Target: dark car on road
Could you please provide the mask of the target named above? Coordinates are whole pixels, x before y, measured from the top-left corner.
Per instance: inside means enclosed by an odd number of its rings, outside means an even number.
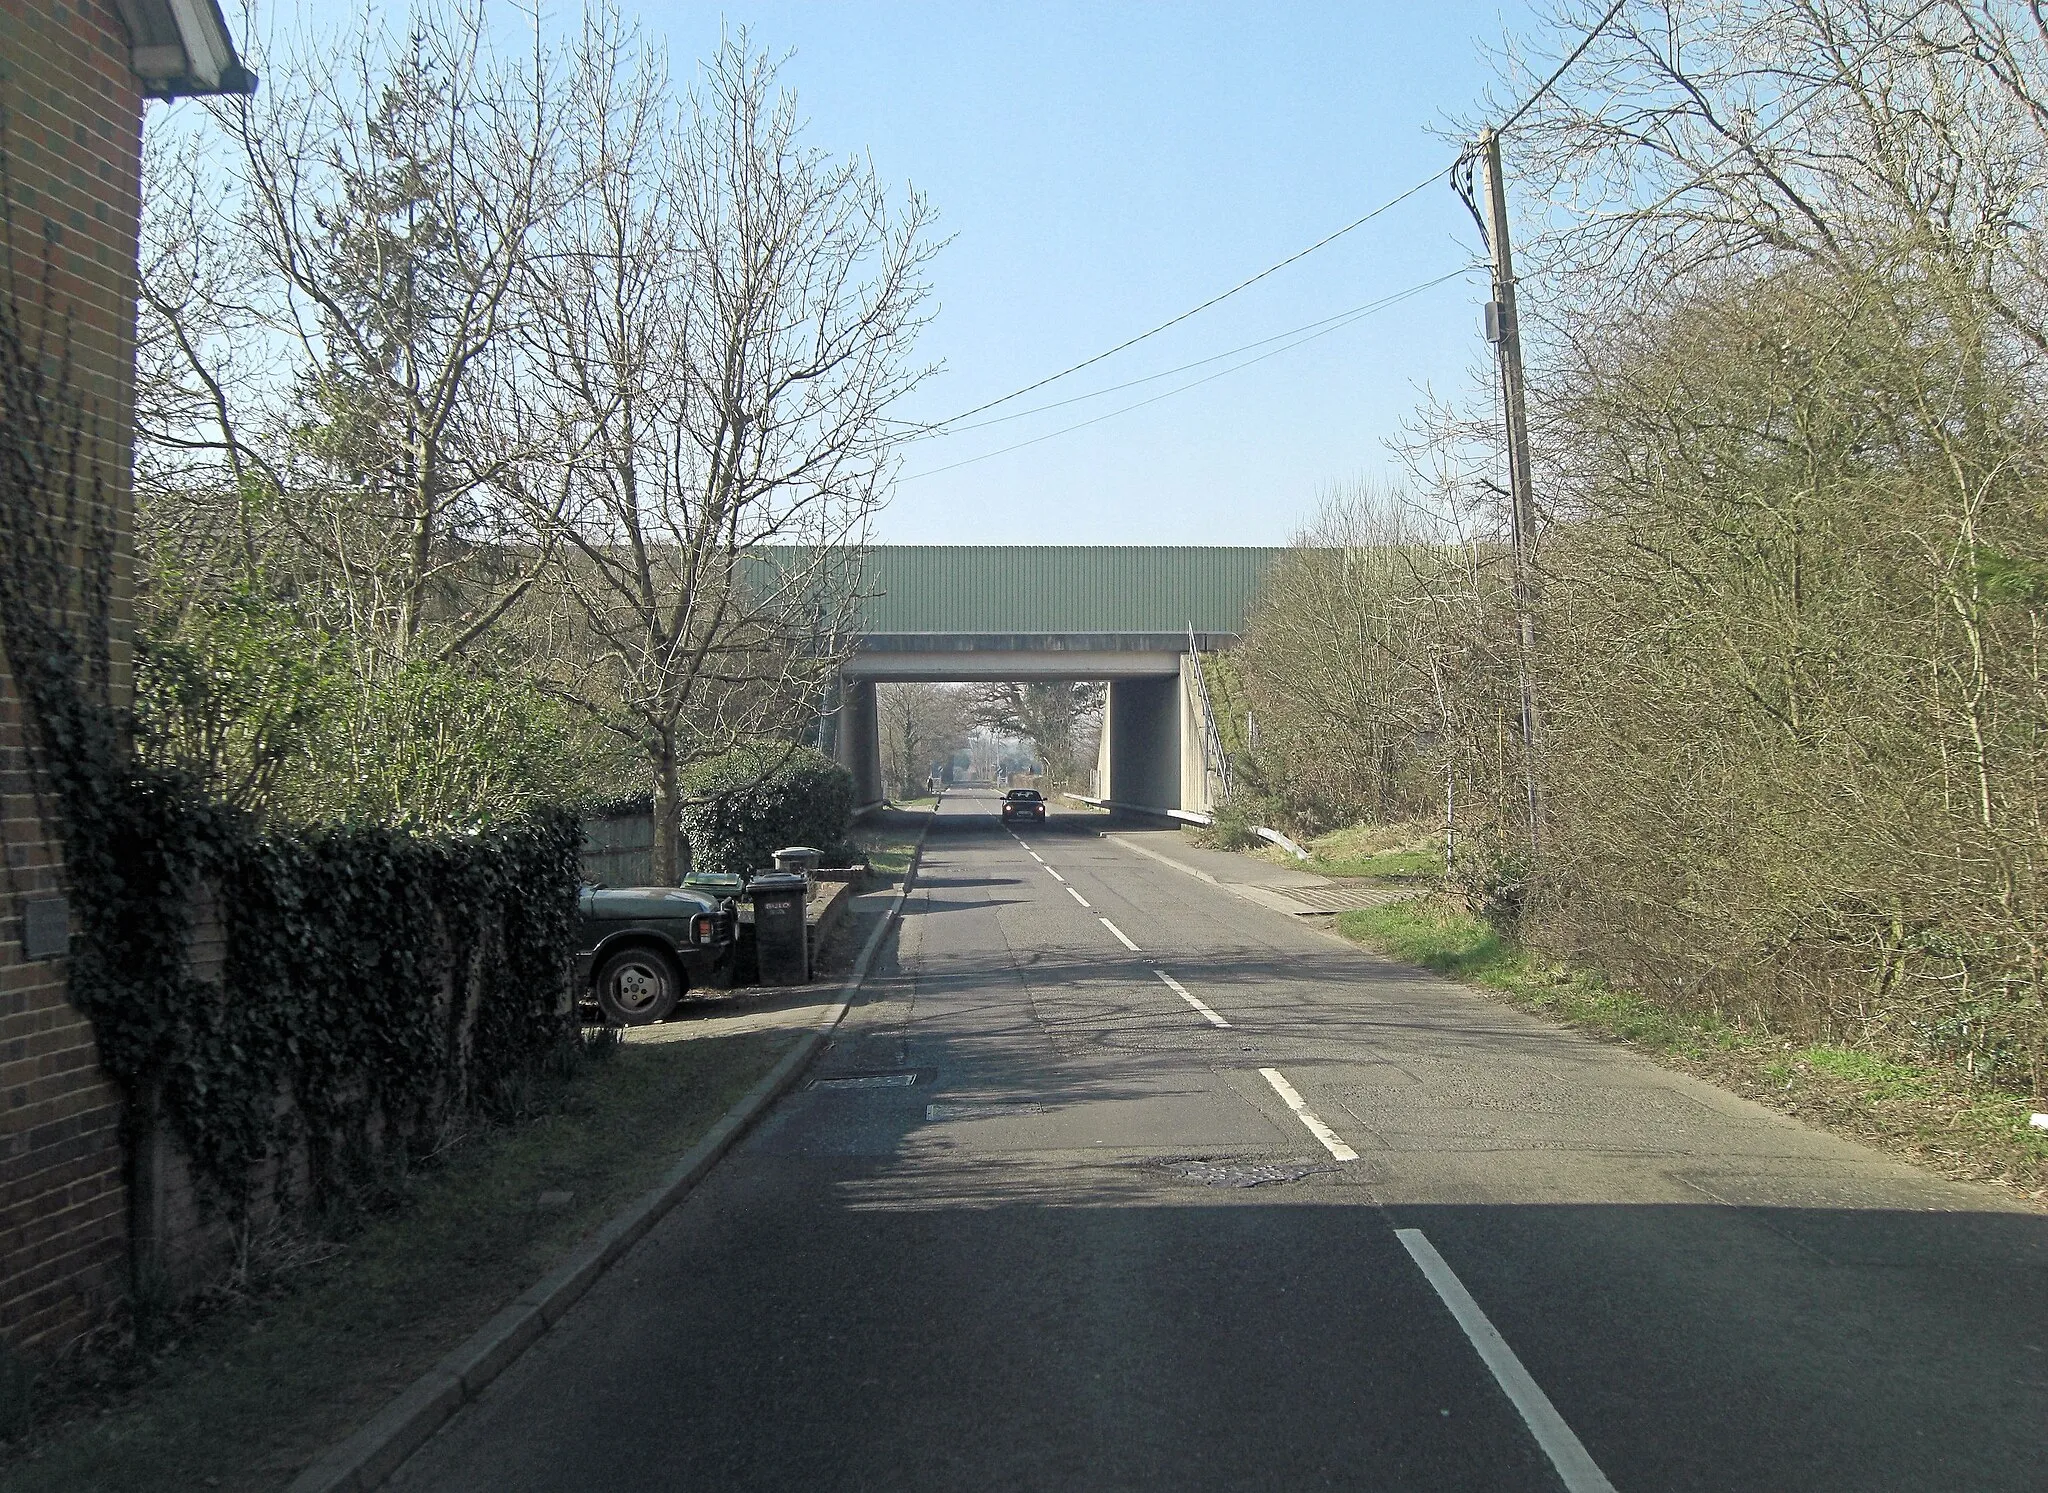
[[[1046,805],[1040,793],[1034,789],[1019,788],[1008,790],[1002,803],[1001,816],[1005,823],[1021,820],[1043,822],[1046,817]]]
[[[730,957],[736,940],[738,918],[734,903],[680,887],[606,888],[585,885],[580,896],[575,973],[576,988],[594,1001],[608,1022],[620,1025],[650,1024],[666,1018],[689,988],[704,983]]]

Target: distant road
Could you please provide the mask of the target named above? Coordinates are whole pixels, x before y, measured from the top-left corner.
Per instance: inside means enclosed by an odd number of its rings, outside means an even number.
[[[1044,829],[1013,835],[996,821],[994,792],[949,791],[893,951],[807,1082],[513,1369],[400,1471],[397,1487],[465,1490],[1354,1488],[1380,1490],[2042,1490],[2048,1478],[2048,1218],[1921,1174],[1711,1088],[1368,955],[1101,837],[1102,817],[1056,813]]]

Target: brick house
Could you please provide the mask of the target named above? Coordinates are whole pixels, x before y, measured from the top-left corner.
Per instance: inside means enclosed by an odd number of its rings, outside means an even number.
[[[134,407],[133,373],[142,117],[146,99],[252,90],[215,0],[0,0],[0,146],[7,164],[8,246],[24,312],[34,317],[45,276],[70,340],[74,384],[99,440],[98,458],[122,551],[115,589],[115,635],[128,625]],[[63,894],[62,849],[33,796],[25,759],[21,707],[0,636],[0,1346],[48,1351],[92,1325],[127,1286],[129,1240],[120,1094],[100,1073],[92,1028],[67,999],[68,914]]]

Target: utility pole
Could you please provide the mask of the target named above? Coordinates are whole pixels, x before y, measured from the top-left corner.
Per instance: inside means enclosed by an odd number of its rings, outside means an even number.
[[[1489,128],[1477,141],[1485,163],[1488,238],[1492,257],[1493,301],[1487,309],[1486,335],[1497,347],[1509,460],[1512,585],[1518,628],[1521,720],[1529,836],[1532,852],[1541,849],[1542,800],[1538,774],[1540,723],[1533,678],[1535,635],[1530,552],[1534,541],[1534,504],[1515,282],[1510,245],[1508,214],[1499,134]]]

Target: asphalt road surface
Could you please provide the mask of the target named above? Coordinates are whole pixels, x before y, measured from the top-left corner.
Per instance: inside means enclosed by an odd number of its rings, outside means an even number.
[[[807,1079],[707,1181],[489,1391],[406,1464],[395,1481],[406,1489],[1166,1489],[1976,1490],[2048,1488],[2048,1218],[1916,1171],[1371,955],[1104,838],[1102,818],[1075,814],[1014,836],[995,819],[993,794],[954,793],[932,829],[918,886],[865,994]]]

